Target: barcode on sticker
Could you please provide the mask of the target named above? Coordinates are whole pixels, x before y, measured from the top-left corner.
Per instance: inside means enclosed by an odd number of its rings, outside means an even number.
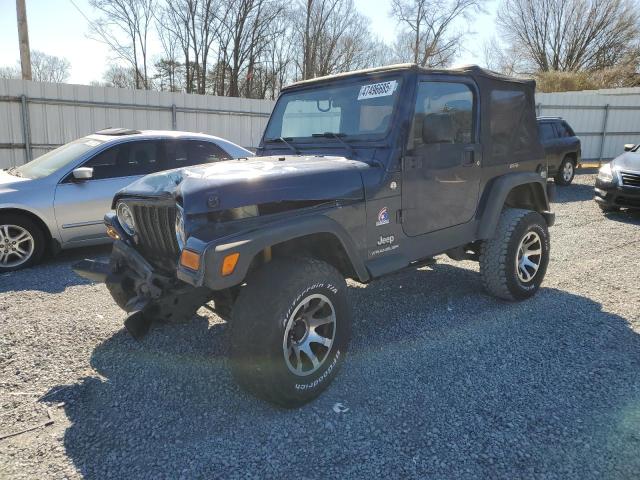
[[[387,96],[389,96],[393,94],[397,87],[397,80],[367,85],[363,85],[360,89],[358,97],[358,100]]]

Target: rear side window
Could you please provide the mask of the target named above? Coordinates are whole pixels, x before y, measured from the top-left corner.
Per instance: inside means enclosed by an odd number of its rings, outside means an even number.
[[[531,102],[528,102],[524,91],[520,90],[495,89],[491,92],[490,103],[490,134],[492,146],[492,155],[501,161],[507,161],[511,155],[527,151],[533,141],[535,134],[535,117],[532,112]]]
[[[562,138],[575,136],[574,135],[574,134],[570,127],[564,122],[560,122],[556,124],[556,128],[558,132],[558,136]]]
[[[189,141],[185,140],[172,142],[168,147],[169,153],[169,158],[173,160],[173,165],[170,165],[169,168],[177,168],[208,163],[223,160],[231,158],[225,151],[215,144],[210,142],[196,141]]]
[[[542,123],[538,125],[539,138],[544,141],[546,140],[550,140],[555,138],[555,131],[552,124],[547,122],[548,123]]]

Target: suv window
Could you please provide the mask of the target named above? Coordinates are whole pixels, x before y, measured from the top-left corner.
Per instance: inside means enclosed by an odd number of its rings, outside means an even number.
[[[169,143],[168,150],[168,157],[172,160],[172,164],[170,168],[177,168],[213,162],[231,158],[224,150],[217,145],[211,142],[182,140]]]
[[[548,122],[538,124],[538,129],[540,140],[550,140],[555,138],[556,134],[552,124]]]
[[[118,145],[110,148],[90,159],[82,167],[93,167],[93,179],[103,179],[132,176],[144,175],[158,171],[162,169],[161,167],[159,142],[155,141],[137,141]]]
[[[557,124],[556,122],[556,127],[558,134],[560,138],[566,137],[570,137],[574,136],[573,132],[572,131],[568,125],[564,122],[558,122]]]
[[[473,114],[474,96],[469,86],[463,83],[433,82],[420,82],[418,89],[413,126],[413,133],[410,148],[416,148],[424,144],[446,143],[463,144],[473,143]]]

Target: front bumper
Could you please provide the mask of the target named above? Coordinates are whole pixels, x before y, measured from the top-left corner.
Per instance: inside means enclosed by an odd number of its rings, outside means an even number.
[[[623,187],[616,184],[606,184],[596,180],[594,191],[594,200],[599,204],[608,207],[631,208],[640,209],[640,188],[634,187]]]

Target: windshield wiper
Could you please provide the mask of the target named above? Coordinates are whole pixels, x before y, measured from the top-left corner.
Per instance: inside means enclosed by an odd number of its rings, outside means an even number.
[[[328,132],[322,133],[315,133],[311,136],[316,138],[320,137],[327,138],[333,138],[339,141],[353,156],[357,158],[359,153],[355,150],[352,146],[346,142],[341,138],[346,135],[342,133]]]
[[[290,137],[279,137],[277,138],[270,138],[266,139],[266,141],[271,142],[279,142],[283,143],[297,155],[299,155],[300,151],[294,146],[290,143],[288,142],[293,139]]]

